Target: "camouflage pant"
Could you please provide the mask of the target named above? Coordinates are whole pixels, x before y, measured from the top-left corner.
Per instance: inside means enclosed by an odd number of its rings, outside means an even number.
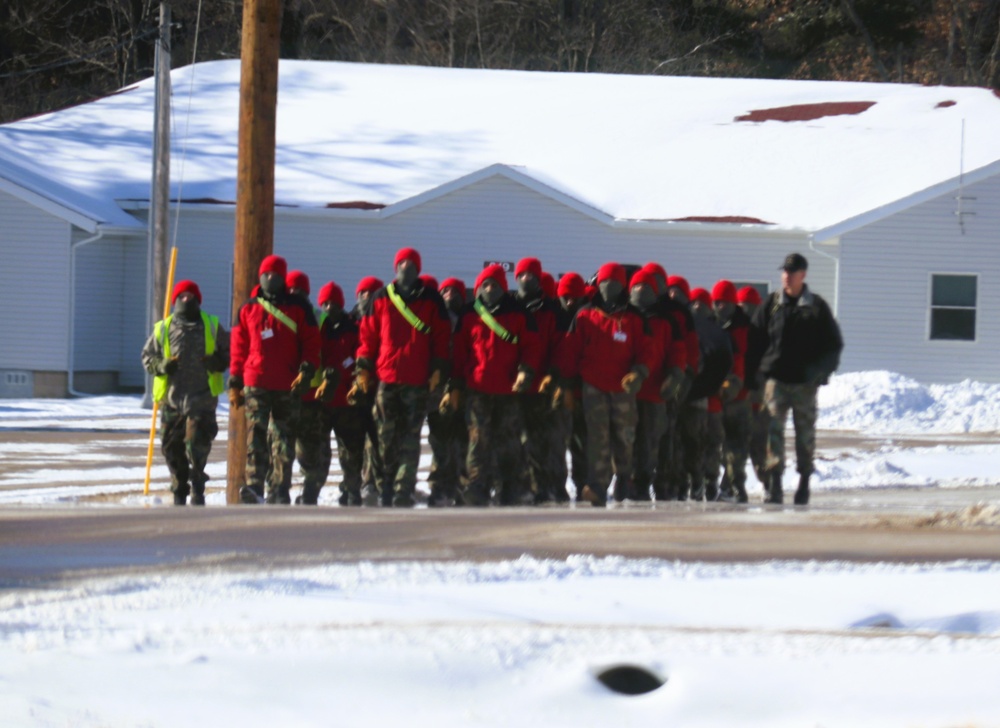
[[[765,484],[767,439],[770,419],[770,414],[767,408],[758,402],[756,409],[751,403],[751,430],[749,448],[749,455],[755,474],[761,483]]]
[[[524,394],[519,397],[523,420],[523,434],[522,441],[525,448],[532,489],[535,495],[536,502],[546,502],[555,500],[565,489],[565,482],[567,477],[565,435],[560,426],[558,414],[552,410],[550,395],[541,394]]]
[[[435,405],[429,408],[427,417],[429,434],[428,440],[432,453],[432,460],[428,477],[428,482],[432,494],[454,499],[458,496],[462,482],[468,445],[468,433],[463,412],[452,412],[440,413]]]
[[[722,411],[716,412],[706,411],[705,420],[705,435],[702,456],[702,489],[707,500],[713,501],[717,498],[719,480],[723,459],[723,448],[725,437]]]
[[[337,452],[342,478],[339,488],[342,494],[348,494],[360,502],[361,495],[362,473],[366,435],[364,418],[356,407],[346,407],[324,408],[326,412],[326,421],[333,432],[337,443]],[[327,440],[329,442],[329,429],[327,429]]]
[[[665,403],[637,400],[638,414],[634,455],[634,492],[631,497],[641,500],[650,500],[650,487],[653,483],[657,468],[661,444],[667,427],[667,412]]]
[[[497,485],[497,498],[502,505],[518,505],[529,495],[528,476],[525,454],[520,435],[522,428],[521,408],[515,395],[493,395],[467,390],[465,413],[469,442],[466,464],[469,479],[464,498],[468,505],[487,505],[490,501],[490,483],[495,481]],[[496,468],[496,478],[490,477],[492,468]]]
[[[560,418],[564,440],[570,455],[570,469],[571,477],[578,495],[588,482],[587,443],[586,422],[582,408],[579,403],[572,410],[560,409]],[[563,480],[563,488],[565,493],[565,479]]]
[[[672,488],[677,488],[671,495],[679,500],[686,500],[689,494],[696,500],[701,495],[704,470],[704,452],[707,436],[708,420],[706,408],[690,403],[686,403],[679,408],[677,422],[677,437],[675,441],[674,459],[680,464],[680,480],[675,484],[671,483]]]
[[[784,473],[785,464],[785,425],[789,411],[791,409],[794,427],[797,471],[803,475],[811,474],[815,468],[813,464],[815,449],[815,426],[817,415],[817,386],[806,384],[786,384],[773,379],[767,379],[764,391],[764,403],[771,416],[768,431],[766,466],[768,472]]]
[[[328,477],[332,458],[330,439],[331,423],[328,416],[326,407],[320,402],[302,402],[297,414],[292,421],[290,429],[296,458],[303,476],[303,502],[314,504]],[[284,491],[287,495],[292,479],[292,467],[285,471]]]
[[[161,411],[161,450],[171,474],[171,491],[187,496],[192,487],[195,493],[203,494],[206,480],[205,469],[213,442],[218,433],[218,428],[215,410],[210,410],[185,416],[175,409],[164,405]]]
[[[365,434],[365,438],[362,471],[362,487],[372,492],[377,491],[377,484],[382,472],[382,466],[378,443],[378,431],[374,417],[374,394],[361,395],[362,399],[356,407],[360,417]]]
[[[727,402],[724,406],[722,423],[725,437],[722,451],[724,471],[722,490],[728,494],[732,493],[734,488],[739,491],[746,486],[746,465],[749,449],[752,419],[751,405],[749,400]]]
[[[247,456],[246,477],[247,485],[260,496],[264,497],[264,487],[266,481],[268,502],[288,502],[282,498],[282,487],[291,468],[293,453],[291,441],[290,423],[294,420],[301,402],[289,392],[248,387],[244,389],[246,401],[245,414],[247,425]]]
[[[420,455],[420,433],[426,414],[428,391],[426,386],[413,386],[380,382],[376,396],[375,416],[381,460],[382,472],[376,474],[376,484],[383,504],[387,505],[394,496],[404,500],[413,498]]]
[[[584,382],[582,400],[587,432],[588,484],[597,494],[606,497],[613,475],[615,479],[615,497],[619,500],[624,499],[631,490],[634,446],[638,413],[635,396],[624,392],[606,393]]]
[[[653,484],[656,500],[673,500],[678,498],[683,483],[686,483],[686,474],[683,467],[683,450],[678,423],[682,406],[676,402],[669,402],[664,405],[665,416],[664,432],[660,440],[657,456],[656,470]]]

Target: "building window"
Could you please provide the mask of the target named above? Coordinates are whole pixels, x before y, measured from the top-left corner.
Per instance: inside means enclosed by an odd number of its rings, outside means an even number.
[[[734,285],[738,291],[744,287],[749,286],[757,290],[762,300],[765,300],[769,294],[770,286],[769,282],[749,281],[734,281]]]
[[[977,275],[940,274],[931,274],[930,340],[952,340],[975,341],[977,289]]]

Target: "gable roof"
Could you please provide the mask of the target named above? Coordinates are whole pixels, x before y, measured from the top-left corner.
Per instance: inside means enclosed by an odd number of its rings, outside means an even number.
[[[497,71],[284,60],[280,65],[277,133],[276,204],[312,208],[343,204],[381,209],[380,216],[393,214],[464,184],[477,175],[502,173],[600,220],[740,224],[773,230],[824,231],[948,182],[963,168],[967,174],[1000,161],[1000,98],[987,89],[883,84]],[[0,126],[0,177],[35,180],[35,191],[106,222],[128,218],[114,200],[149,200],[153,86],[151,78],[114,95],[73,108]],[[173,70],[172,198],[235,201],[239,61],[217,61]]]

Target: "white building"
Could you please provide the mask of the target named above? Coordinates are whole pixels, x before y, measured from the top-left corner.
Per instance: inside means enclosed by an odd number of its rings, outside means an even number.
[[[841,370],[889,369],[926,382],[1000,379],[1000,98],[986,89],[875,84],[514,72],[282,61],[279,89],[275,251],[311,276],[314,290],[331,278],[343,286],[348,298],[363,275],[391,276],[392,255],[404,244],[421,250],[425,272],[472,281],[487,260],[511,261],[534,254],[554,275],[572,269],[588,274],[608,259],[641,264],[651,259],[707,288],[720,278],[775,287],[783,255],[796,250],[810,258],[809,284],[835,306],[846,343]],[[0,127],[0,341],[0,396],[57,396],[143,386],[139,350],[147,333],[147,213],[150,195],[153,86],[151,80],[95,102]],[[233,247],[239,62],[227,60],[173,71],[172,234],[179,251],[177,277],[198,281],[206,309],[229,318]]]

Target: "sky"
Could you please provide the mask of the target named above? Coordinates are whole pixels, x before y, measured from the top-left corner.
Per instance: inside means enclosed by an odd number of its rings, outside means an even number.
[[[495,562],[335,562],[302,568],[214,568],[92,576],[41,586],[0,584],[0,711],[4,726],[170,726],[181,725],[310,726],[686,726],[920,727],[1000,726],[996,681],[1000,668],[1000,560],[904,564],[789,561],[721,564],[578,555],[558,561],[527,557]],[[876,441],[876,450],[839,444],[829,460],[820,459],[817,490],[886,488],[908,484],[933,489],[951,486],[982,487],[986,529],[1000,524],[995,468],[1000,417],[1000,386],[972,382],[928,387],[887,371],[836,375],[821,393],[821,438]],[[112,496],[102,507],[166,507],[161,493],[135,495],[139,465],[123,462],[119,470],[90,469],[95,451],[11,437],[24,430],[89,432],[96,443],[109,432],[138,440],[150,417],[134,397],[99,397],[80,400],[0,400],[0,455],[9,469],[0,480],[0,505],[82,507],[96,492]],[[648,673],[661,687],[639,696],[613,692],[598,676],[622,666]]]

